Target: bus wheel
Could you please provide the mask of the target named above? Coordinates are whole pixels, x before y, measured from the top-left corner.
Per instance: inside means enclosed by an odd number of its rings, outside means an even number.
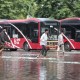
[[[25,51],[30,51],[30,49],[28,43],[24,43],[23,48]]]
[[[65,52],[66,51],[71,51],[70,46],[70,45],[67,41],[64,45]]]

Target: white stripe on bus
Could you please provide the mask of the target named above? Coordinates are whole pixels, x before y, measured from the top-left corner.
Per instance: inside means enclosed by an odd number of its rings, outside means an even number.
[[[74,46],[69,39],[63,34],[64,37],[66,38],[73,48],[74,49],[76,48]]]
[[[5,32],[12,45],[13,49],[14,47],[14,45],[11,39],[10,40],[10,36],[6,33],[8,32]]]
[[[13,44],[16,48],[20,49],[21,48]]]

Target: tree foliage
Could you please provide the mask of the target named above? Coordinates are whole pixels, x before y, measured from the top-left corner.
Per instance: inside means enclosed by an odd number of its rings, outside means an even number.
[[[40,7],[39,8],[36,13],[37,16],[40,17],[52,17],[58,19],[69,17],[79,17],[80,15],[79,16],[80,10],[80,0],[37,0],[37,5],[38,3]]]
[[[27,17],[27,15],[29,15],[33,17],[44,17],[49,18],[49,17],[53,18],[60,19],[68,17],[80,17],[80,0],[0,0],[0,18],[3,19],[17,19],[21,18],[22,19]]]
[[[25,18],[28,16],[26,15],[30,15],[34,17],[35,12],[37,8],[36,6],[38,6],[34,4],[37,4],[33,1],[35,0],[0,0],[0,18],[5,19],[3,18],[8,19],[12,19]]]

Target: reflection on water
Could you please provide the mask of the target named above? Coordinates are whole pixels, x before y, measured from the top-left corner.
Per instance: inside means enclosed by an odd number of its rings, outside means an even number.
[[[42,63],[39,68],[39,80],[46,80],[46,75],[47,77],[46,73],[47,74],[46,68]]]
[[[69,63],[68,65],[68,63],[64,63],[65,61],[69,61],[70,58],[70,61],[79,61],[80,57],[79,55],[65,56],[61,53],[62,54],[57,53],[56,56],[56,61],[51,60],[47,59],[32,59],[34,60],[29,59],[17,58],[12,58],[16,56],[17,57],[21,56],[22,55],[18,53],[18,54],[15,53],[11,55],[14,56],[9,59],[7,59],[3,58],[5,59],[0,58],[0,80],[80,80],[80,64],[76,64],[72,63],[74,64]],[[25,55],[26,57],[26,54]]]
[[[60,63],[60,62],[64,62],[64,55],[60,54],[57,54],[57,77],[59,80],[63,80],[64,78],[64,63]]]
[[[0,80],[5,80],[3,79],[4,77],[4,69],[3,60],[4,59],[0,58]]]
[[[41,61],[43,60],[32,60],[34,61],[30,60],[18,59],[15,60],[11,59],[8,60],[4,59],[4,68],[2,64],[2,67],[3,68],[2,70],[0,66],[0,68],[3,72],[0,73],[4,75],[2,75],[0,76],[0,80],[52,80],[50,79],[54,80],[52,79],[55,78],[56,74],[56,65],[53,63],[49,63],[49,61],[47,60]],[[5,79],[2,79],[3,78]]]

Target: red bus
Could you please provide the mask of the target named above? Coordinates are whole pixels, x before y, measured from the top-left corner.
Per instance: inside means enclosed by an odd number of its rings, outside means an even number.
[[[80,18],[68,18],[60,20],[61,24],[61,29],[65,30],[64,31],[64,49],[67,51],[76,50],[80,50]]]
[[[6,22],[4,23],[0,23],[1,26],[6,26],[7,28],[7,32],[10,37],[11,40],[14,47],[12,48],[19,49],[17,48],[22,48],[27,51],[29,51],[31,49],[41,49],[41,47],[39,43],[40,43],[40,37],[42,33],[43,33],[45,29],[49,29],[49,37],[48,44],[50,40],[50,44],[48,45],[54,45],[52,43],[56,41],[57,41],[59,32],[59,28],[60,24],[58,20],[46,18],[29,18],[31,19],[17,20],[6,20]]]

